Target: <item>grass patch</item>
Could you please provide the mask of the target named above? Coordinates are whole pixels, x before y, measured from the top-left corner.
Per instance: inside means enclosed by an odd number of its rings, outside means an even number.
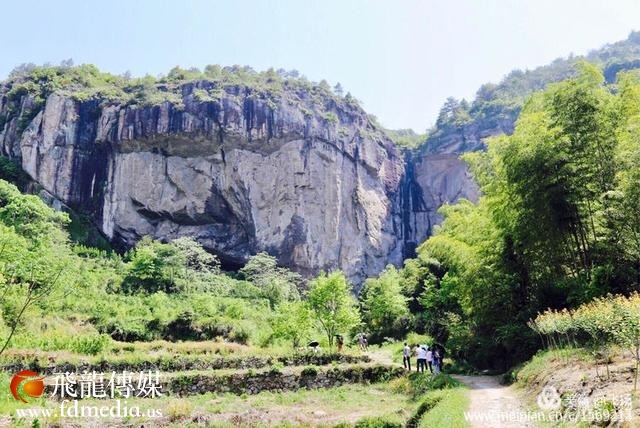
[[[408,388],[405,392],[414,399],[418,399],[425,394],[431,391],[459,387],[463,385],[448,374],[441,373],[437,375],[433,375],[420,373],[413,373],[408,376]]]
[[[135,398],[126,400],[128,406],[138,406],[142,409],[163,409],[163,417],[159,420],[135,419],[135,425],[176,427],[195,426],[214,426],[219,427],[236,426],[342,426],[389,427],[403,426],[417,407],[416,403],[404,395],[393,392],[387,383],[366,385],[346,385],[336,388],[321,390],[303,390],[292,392],[264,392],[252,395],[217,394],[211,393],[183,398],[178,398],[166,395],[152,400]],[[129,426],[132,421],[104,418],[101,422],[109,426]],[[103,400],[88,400],[82,400],[82,405],[111,405]],[[3,414],[13,414],[18,403],[9,395],[13,402],[11,408],[2,408]],[[58,420],[59,427],[72,420]],[[48,402],[45,407],[55,407],[58,403]],[[42,427],[51,421],[41,421]],[[21,426],[31,426],[26,421]]]
[[[433,393],[426,396],[412,417],[408,421],[406,425],[407,428],[417,428],[423,415],[432,409],[438,404],[442,397],[438,394]]]
[[[385,419],[381,417],[367,417],[362,419],[355,423],[355,428],[401,428],[402,424],[398,422]],[[349,426],[346,424],[341,424],[337,426],[343,427],[341,426],[347,427]]]
[[[469,405],[469,398],[465,388],[451,388],[444,390],[431,392],[430,395],[440,398],[439,402],[432,408],[424,414],[419,423],[418,427],[423,428],[451,428],[449,427],[463,428],[469,426],[464,417],[464,413]]]

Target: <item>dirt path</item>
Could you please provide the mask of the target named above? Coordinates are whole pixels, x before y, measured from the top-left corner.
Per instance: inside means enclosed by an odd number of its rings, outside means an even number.
[[[374,349],[371,348],[363,353],[368,356],[371,360],[374,363],[386,365],[401,365],[394,362],[393,359],[392,354],[390,350],[382,349]]]
[[[532,428],[536,427],[535,423],[526,420],[527,411],[523,407],[512,388],[500,384],[498,376],[472,376],[454,375],[453,377],[469,386],[470,403],[468,413],[472,417],[468,420],[472,428]]]

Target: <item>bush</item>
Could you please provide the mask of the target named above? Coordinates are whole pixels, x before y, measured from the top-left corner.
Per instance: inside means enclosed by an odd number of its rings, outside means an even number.
[[[247,344],[249,340],[250,335],[249,332],[242,328],[238,327],[234,328],[228,338],[234,342],[242,344]]]
[[[420,396],[429,391],[458,387],[462,384],[450,376],[451,375],[441,373],[433,376],[422,373],[413,373],[409,375],[409,380],[411,384],[411,395],[415,398]]]
[[[109,336],[105,334],[100,334],[98,335],[78,336],[73,339],[70,344],[69,349],[74,352],[80,354],[96,355],[105,350],[111,342],[111,340]]]
[[[318,373],[317,369],[314,367],[305,367],[301,372],[301,376],[315,377]]]
[[[163,338],[170,341],[183,340],[197,340],[202,338],[202,331],[201,327],[195,325],[194,321],[195,315],[192,311],[186,310],[178,315],[175,319],[168,323],[164,331]]]
[[[269,373],[274,374],[281,374],[284,366],[282,363],[276,363],[272,364],[269,370]]]
[[[97,326],[99,332],[107,334],[114,340],[125,342],[146,341],[150,341],[157,338],[155,332],[149,331],[144,323],[126,319],[124,320],[110,320],[104,323],[105,324],[99,323]]]

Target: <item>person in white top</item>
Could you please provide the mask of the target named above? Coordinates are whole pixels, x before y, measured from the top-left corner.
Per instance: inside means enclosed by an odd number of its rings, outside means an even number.
[[[412,352],[411,349],[405,341],[403,351],[403,364],[404,368],[409,370],[410,372],[411,370],[411,356]]]
[[[433,352],[428,348],[426,355],[426,363],[430,372],[433,373]]]
[[[426,347],[423,345],[419,346],[418,346],[416,351],[417,357],[417,371],[421,371],[424,372],[426,364],[426,353],[427,355]]]

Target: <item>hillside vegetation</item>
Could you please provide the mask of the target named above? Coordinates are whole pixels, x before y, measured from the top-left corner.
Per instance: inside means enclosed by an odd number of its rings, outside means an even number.
[[[513,134],[489,140],[488,151],[464,155],[484,194],[477,204],[465,201],[441,209],[444,221],[420,248],[416,259],[406,261],[401,274],[405,285],[413,287],[414,298],[420,305],[417,311],[426,331],[446,344],[455,355],[478,366],[502,370],[530,356],[542,343],[526,323],[540,311],[575,307],[609,293],[626,295],[640,288],[640,133],[640,84],[636,73],[622,74],[614,85],[605,85],[605,76],[595,67],[584,62],[577,78],[556,84],[530,98],[520,115]]]
[[[602,70],[606,82],[610,84],[615,83],[617,74],[621,71],[626,71],[640,68],[640,32],[632,32],[626,40],[608,44],[583,56],[572,56],[557,59],[548,65],[529,70],[512,70],[499,84],[487,83],[479,88],[473,101],[459,100],[452,98],[447,99],[440,112],[435,125],[428,133],[426,143],[420,149],[429,152],[438,152],[443,144],[453,138],[465,139],[469,135],[475,136],[475,141],[466,149],[475,150],[480,148],[478,139],[502,133],[512,134],[517,117],[532,93],[545,89],[548,84],[562,81],[576,76],[576,64],[585,60],[595,65]]]

